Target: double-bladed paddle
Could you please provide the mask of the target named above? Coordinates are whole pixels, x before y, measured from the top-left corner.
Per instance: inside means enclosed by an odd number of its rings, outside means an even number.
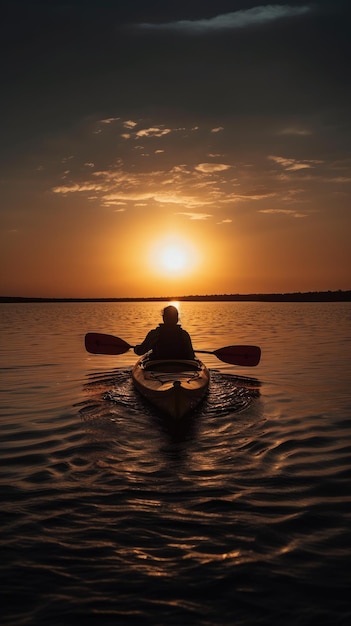
[[[199,350],[195,350],[195,352],[214,355],[219,359],[224,362],[236,365],[247,366],[255,366],[259,363],[261,355],[261,350],[258,346],[242,345],[234,345],[232,346],[223,347],[213,351]],[[90,332],[85,335],[85,346],[87,351],[93,354],[116,355],[122,354],[134,347],[122,339],[108,334]]]

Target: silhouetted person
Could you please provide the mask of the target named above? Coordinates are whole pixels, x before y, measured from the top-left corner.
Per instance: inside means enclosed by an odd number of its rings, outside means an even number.
[[[163,323],[160,323],[158,327],[149,332],[142,343],[136,346],[134,350],[137,355],[141,355],[152,350],[151,358],[156,359],[194,359],[195,357],[190,336],[178,323],[178,311],[176,307],[169,305],[163,309]]]

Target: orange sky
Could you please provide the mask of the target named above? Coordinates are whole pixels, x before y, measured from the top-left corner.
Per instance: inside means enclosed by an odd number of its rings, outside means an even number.
[[[0,296],[73,297],[142,297],[351,289],[350,205],[351,191],[351,159],[347,94],[341,90],[335,68],[325,66],[325,76],[314,73],[314,88],[302,62],[310,44],[308,28],[313,35],[311,7],[296,9],[282,3],[280,13],[243,11],[199,22],[176,20],[165,25],[172,34],[166,41],[159,23],[152,36],[135,21],[133,33],[123,31],[125,61],[102,71],[108,64],[102,47],[96,52],[100,65],[76,75],[71,61],[65,72],[40,76],[34,57],[40,46],[27,47],[32,69],[24,72],[16,87],[8,85],[8,146],[1,179],[0,242],[1,265]],[[301,57],[292,59],[297,23],[301,19]],[[82,46],[71,46],[77,66],[84,61],[84,38],[81,32]],[[179,50],[193,51],[179,72]],[[195,32],[196,24],[207,27],[202,34]],[[242,53],[240,68],[231,61]],[[54,62],[54,53],[49,44],[48,56]],[[120,89],[113,92],[112,75]],[[131,53],[140,46],[143,56]],[[315,15],[315,28],[322,18]],[[225,25],[226,41],[220,34]]]

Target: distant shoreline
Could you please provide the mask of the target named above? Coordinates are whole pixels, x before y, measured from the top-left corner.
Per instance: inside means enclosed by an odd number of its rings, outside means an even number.
[[[344,291],[339,289],[338,291],[324,291],[281,293],[259,294],[231,294],[209,295],[198,295],[163,297],[113,298],[63,298],[29,297],[0,296],[0,303],[55,303],[64,302],[68,303],[91,302],[167,302],[171,301],[196,302],[224,302],[229,301],[238,302],[242,301],[261,302],[351,302],[351,290]]]

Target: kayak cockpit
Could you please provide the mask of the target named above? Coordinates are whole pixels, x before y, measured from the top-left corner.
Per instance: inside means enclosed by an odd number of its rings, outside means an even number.
[[[169,373],[172,372],[189,372],[200,371],[202,366],[201,362],[197,360],[168,360],[164,359],[160,360],[144,359],[139,363],[141,368],[147,371],[153,371]]]

